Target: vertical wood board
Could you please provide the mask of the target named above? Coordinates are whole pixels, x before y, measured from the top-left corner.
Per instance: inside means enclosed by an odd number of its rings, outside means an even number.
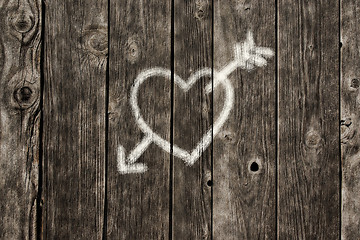
[[[45,30],[44,78],[43,115],[43,198],[44,202],[43,211],[43,239],[101,239],[103,232],[105,189],[105,162],[106,74],[108,43],[107,38],[107,0],[71,1],[46,1],[45,18],[46,25]]]
[[[278,122],[279,131],[278,154],[278,228],[280,239],[339,239],[340,212],[339,210],[340,202],[339,190],[340,186],[339,175],[340,160],[339,151],[339,55],[339,1],[306,1],[296,2],[285,0],[279,0],[278,5],[278,67],[279,71],[278,80],[279,115]]]
[[[276,233],[276,128],[276,65],[275,56],[267,59],[267,65],[260,67],[255,65],[254,60],[249,60],[246,66],[238,68],[227,76],[234,89],[234,105],[228,120],[218,135],[214,136],[214,187],[213,220],[214,239],[276,239]],[[255,46],[267,47],[275,51],[276,46],[275,37],[275,1],[222,1],[215,1],[214,32],[214,77],[231,62],[235,60],[235,44],[240,44],[248,41],[249,33],[252,33]],[[214,90],[214,120],[219,115],[223,107],[225,96],[224,92],[220,87]],[[254,54],[254,49],[250,49],[250,54]],[[255,66],[250,69],[250,63]]]
[[[118,167],[119,153],[118,149],[121,145],[125,151],[124,157],[128,157],[145,137],[139,126],[138,119],[133,112],[131,102],[132,91],[137,78],[142,72],[157,67],[171,70],[171,1],[152,0],[148,1],[122,1],[110,0],[110,7],[109,93],[109,150],[107,182],[108,186],[107,197],[108,204],[107,211],[107,231],[106,235],[108,239],[167,239],[169,235],[169,224],[170,204],[169,200],[170,182],[170,155],[152,142],[138,157],[135,164],[146,164],[148,171],[140,173],[120,173]],[[166,140],[170,142],[171,114],[171,78],[156,75],[148,76],[139,87],[136,104],[139,108],[144,120],[154,131]]]
[[[180,1],[176,0],[174,6],[174,75],[178,76],[189,83],[192,76],[196,76],[196,80],[187,92],[174,81],[173,126],[173,145],[190,153],[194,150],[203,137],[212,128],[212,93],[206,94],[205,86],[212,83],[212,6],[211,1],[205,0]],[[173,239],[211,239],[211,205],[212,201],[211,188],[212,174],[212,145],[207,147],[203,146],[199,151],[200,155],[191,166],[178,157],[173,157],[173,218]],[[208,73],[202,77],[197,77],[197,72],[208,67]]]
[[[0,164],[0,208],[1,212],[0,229],[0,239],[36,239],[38,231],[37,224],[39,200],[38,196],[39,186],[39,135],[40,113],[39,109],[40,97],[40,68],[41,34],[42,21],[41,14],[42,8],[40,0],[1,1],[0,6],[0,27],[2,31],[0,38]]]
[[[360,101],[359,87],[360,87],[359,73],[360,67],[358,63],[360,55],[359,52],[360,31],[358,29],[360,9],[360,5],[357,1],[341,0],[341,41],[342,45],[341,52],[341,112],[341,140],[342,162],[342,199],[341,238],[345,240],[350,239],[356,239],[360,238],[360,223],[359,219],[360,209],[360,203],[359,196],[360,188],[359,155],[360,139],[358,134],[360,125],[359,105]]]

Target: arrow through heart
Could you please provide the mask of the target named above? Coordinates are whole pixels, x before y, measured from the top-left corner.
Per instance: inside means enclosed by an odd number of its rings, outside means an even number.
[[[207,149],[211,142],[213,137],[217,135],[228,118],[233,106],[234,98],[234,92],[233,87],[227,76],[239,67],[243,69],[251,70],[256,66],[261,67],[267,64],[266,58],[270,58],[274,55],[273,51],[269,48],[255,46],[252,33],[248,32],[246,42],[235,44],[235,58],[219,72],[214,69],[214,81],[206,85],[205,89],[207,94],[211,93],[218,85],[222,86],[225,92],[225,99],[223,108],[218,118],[214,123],[212,128],[205,134],[192,151],[187,151],[173,144],[173,155],[181,159],[189,166],[195,163],[201,155],[203,151]],[[154,76],[163,77],[169,80],[171,79],[171,71],[163,68],[154,68],[145,70],[138,75],[131,90],[130,103],[136,122],[145,135],[141,142],[132,150],[126,159],[125,148],[121,145],[118,146],[117,166],[118,170],[121,174],[136,173],[142,173],[148,170],[146,165],[142,163],[135,163],[138,159],[149,146],[152,142],[170,154],[171,146],[170,142],[164,139],[154,132],[145,121],[142,116],[139,109],[137,96],[139,88],[145,81]],[[204,68],[191,75],[186,82],[179,76],[174,73],[174,83],[186,93],[202,76],[211,76],[212,72],[210,68]]]

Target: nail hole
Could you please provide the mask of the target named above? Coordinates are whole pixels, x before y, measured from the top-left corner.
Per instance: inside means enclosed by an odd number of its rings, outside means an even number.
[[[207,184],[210,188],[213,184],[213,183],[210,179],[208,182],[207,180]]]
[[[250,165],[250,170],[254,172],[257,172],[259,170],[259,166],[258,163],[254,162]]]
[[[341,41],[339,44],[340,48],[342,48],[342,44],[343,45]]]

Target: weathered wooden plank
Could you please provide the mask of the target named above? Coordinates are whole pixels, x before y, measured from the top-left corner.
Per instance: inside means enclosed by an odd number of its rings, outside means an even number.
[[[278,162],[278,227],[280,239],[339,239],[340,220],[339,171],[340,162],[339,149],[339,21],[339,1],[298,1],[280,0],[278,6],[278,42],[279,90],[279,155]]]
[[[107,20],[108,4],[106,0],[69,1],[55,0],[46,2],[45,20],[46,24],[45,33],[44,79],[43,134],[43,198],[44,202],[43,211],[43,239],[101,239],[103,232],[105,189],[105,156],[106,94],[107,38]]]
[[[170,177],[170,155],[151,141],[155,134],[145,134],[140,130],[139,116],[134,116],[133,106],[139,106],[139,112],[145,121],[152,130],[166,140],[170,142],[171,111],[171,1],[152,0],[146,1],[124,1],[110,0],[110,20],[109,91],[109,137],[108,182],[107,235],[108,239],[167,239],[169,235],[169,224],[170,204],[169,199]],[[137,76],[154,67],[169,69],[167,77],[163,76],[164,71],[151,69],[143,77],[144,83],[140,83],[138,93],[133,93]],[[136,173],[136,165],[141,163],[147,165],[147,172]],[[139,156],[134,158],[134,165],[126,159],[139,152]],[[131,97],[137,96],[137,100],[132,104]],[[123,164],[117,165],[117,160],[123,160]],[[143,139],[147,144],[138,145]],[[120,145],[125,152],[119,151]],[[140,146],[145,146],[142,150],[138,150]],[[118,158],[119,154],[124,158]]]
[[[359,76],[360,72],[359,60],[360,54],[359,50],[360,34],[359,26],[360,2],[347,0],[341,0],[341,40],[342,44],[341,53],[341,84],[340,88],[341,92],[341,134],[342,166],[342,218],[341,239],[347,240],[360,238],[360,221],[359,217],[360,213],[360,179],[359,168],[360,160],[359,156],[360,139],[358,134],[360,125],[359,102],[360,97],[359,92],[360,80]]]
[[[195,149],[201,139],[211,130],[212,120],[212,94],[205,93],[205,86],[212,83],[212,74],[211,70],[212,64],[212,5],[210,0],[196,0],[188,1],[174,0],[174,73],[189,83],[194,76],[196,81],[186,92],[175,80],[174,85],[173,126],[173,145],[191,153]],[[196,162],[190,166],[181,159],[175,156],[173,160],[173,217],[172,226],[174,239],[211,239],[211,207],[212,200],[211,187],[206,184],[212,180],[212,146],[200,148],[201,156],[193,160]],[[204,76],[200,77],[197,72],[205,68],[210,69]]]
[[[39,109],[40,97],[40,63],[41,41],[41,0],[0,1],[0,27],[2,32],[0,38],[0,209],[1,213],[0,224],[0,239],[36,239],[37,233],[36,225],[38,213],[37,207],[39,203],[38,195],[39,169],[39,127],[40,113]]]
[[[234,90],[234,104],[228,120],[218,135],[214,136],[214,186],[213,219],[214,239],[275,239],[276,233],[276,95],[276,63],[274,59],[269,59],[267,66],[259,67],[255,64],[254,69],[250,70],[250,65],[254,64],[254,59],[249,59],[245,66],[241,66],[228,76]],[[214,29],[214,77],[231,62],[235,60],[234,46],[238,42],[249,42],[249,33],[253,34],[254,42],[256,46],[268,47],[274,50],[276,45],[275,36],[275,2],[270,0],[263,1],[259,0],[249,2],[229,0],[225,1],[215,0]],[[224,90],[220,87],[214,91],[214,120],[219,116],[223,108],[225,97]],[[254,54],[254,49],[249,49],[250,54]]]

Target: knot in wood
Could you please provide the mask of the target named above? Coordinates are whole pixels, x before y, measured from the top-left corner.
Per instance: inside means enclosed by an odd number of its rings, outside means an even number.
[[[89,44],[95,51],[104,53],[107,49],[107,36],[103,34],[97,34],[99,35],[95,35],[89,40]]]
[[[9,26],[11,35],[15,37],[20,41],[25,44],[26,44],[33,39],[38,29],[38,25],[39,17],[34,14],[30,8],[20,8],[22,9],[17,9],[12,12],[9,13],[7,20],[7,25]]]
[[[21,110],[22,109],[26,109],[32,106],[35,101],[37,98],[36,94],[34,90],[28,86],[24,86],[19,88],[14,91],[14,98],[18,104]]]
[[[126,55],[129,62],[134,63],[139,59],[140,55],[140,49],[139,45],[135,39],[131,38],[127,41],[126,46]]]
[[[34,25],[34,18],[30,15],[25,12],[21,12],[23,13],[17,14],[11,18],[11,24],[15,31],[16,31],[22,34],[29,32],[33,27]]]
[[[196,7],[195,18],[199,19],[200,20],[205,19],[208,15],[209,9],[209,5],[207,1],[199,1],[197,2],[196,3]]]
[[[321,146],[322,144],[322,139],[320,135],[317,131],[312,130],[308,132],[305,137],[305,144],[310,148],[317,148]]]
[[[344,126],[342,125],[344,125],[348,127],[352,124],[352,122],[351,118],[344,118],[346,119],[342,119],[340,122],[340,125]]]
[[[355,136],[355,132],[352,126],[352,122],[351,118],[346,118],[342,120],[341,119],[340,126],[340,130],[341,138],[340,136],[341,142],[341,143],[345,144],[349,141]]]
[[[36,103],[39,98],[40,78],[36,73],[32,72],[33,76],[29,76],[27,71],[21,71],[14,75],[14,76],[10,82],[14,83],[9,85],[9,93],[13,96],[7,95],[11,98],[10,103],[15,109],[19,109],[23,110],[27,109],[31,107]]]
[[[106,56],[108,53],[108,37],[107,30],[105,29],[99,28],[95,28],[85,32],[84,37],[84,44],[88,51],[89,51],[95,55],[100,56]]]
[[[16,100],[20,103],[27,102],[31,99],[31,96],[33,92],[32,92],[31,88],[27,87],[23,87],[21,88],[16,91],[15,92],[15,96]]]
[[[360,85],[360,83],[359,79],[355,78],[351,80],[350,87],[354,89],[358,89]]]

